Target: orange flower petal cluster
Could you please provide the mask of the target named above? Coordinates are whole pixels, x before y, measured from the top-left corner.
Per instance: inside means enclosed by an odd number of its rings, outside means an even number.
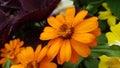
[[[98,18],[96,17],[92,17],[85,19],[86,15],[87,17],[88,11],[84,10],[82,10],[75,15],[75,8],[68,8],[66,11],[66,15],[64,16],[61,14],[59,14],[55,17],[51,16],[47,19],[48,23],[51,26],[46,26],[43,31],[44,32],[40,34],[40,39],[43,40],[50,40],[47,46],[49,47],[47,54],[48,57],[52,59],[54,59],[57,55],[57,60],[59,64],[63,64],[65,62],[71,61],[72,63],[76,63],[78,60],[78,55],[82,56],[83,57],[88,57],[90,54],[90,48],[88,47],[92,46],[96,46],[97,42],[96,37],[100,35],[101,34],[100,29],[99,27],[98,29],[98,20],[97,22]]]
[[[1,59],[0,60],[0,64],[3,64],[6,60],[8,58],[12,60],[14,62],[18,62],[16,60],[17,54],[24,48],[22,47],[24,43],[23,41],[20,41],[20,39],[13,39],[15,40],[10,40],[10,42],[5,44],[5,46],[4,44],[5,48],[0,49],[1,55],[0,54]]]
[[[29,46],[25,48],[18,54],[17,58],[20,63],[16,65],[12,65],[11,68],[50,68],[48,67],[53,68],[57,68],[57,65],[56,64],[51,62],[48,60],[46,62],[47,57],[45,57],[47,52],[48,47],[47,46],[41,49],[41,45],[38,45],[35,51],[34,51],[32,47]]]

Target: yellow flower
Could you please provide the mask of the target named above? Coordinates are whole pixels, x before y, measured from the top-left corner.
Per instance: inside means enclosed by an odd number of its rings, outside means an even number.
[[[65,18],[62,14],[59,14],[55,17],[51,16],[47,19],[48,23],[50,26],[45,27],[43,31],[43,33],[41,33],[40,38],[42,40],[50,40],[48,44],[49,49],[47,55],[49,58],[54,59],[54,58],[57,54],[57,60],[59,64],[63,64],[64,62],[68,62],[69,60],[73,63],[77,62],[78,58],[78,54],[79,55],[83,57],[88,57],[90,55],[90,51],[89,46],[96,46],[97,43],[96,36],[100,35],[100,29],[98,27],[98,21],[97,23],[98,18],[96,17],[91,17],[87,19],[84,19],[88,12],[89,11],[83,10],[81,10],[75,17],[75,8],[69,8],[66,10],[66,14]]]
[[[117,18],[116,17],[112,15],[112,13],[110,9],[107,5],[107,3],[103,3],[102,6],[107,10],[105,11],[100,11],[99,14],[98,18],[101,20],[106,20],[107,18],[107,22],[109,26],[112,26],[116,24],[116,20]]]
[[[97,68],[120,68],[120,58],[118,57],[109,57],[105,55],[101,55],[103,56],[100,56],[100,60],[99,67]]]
[[[41,45],[38,45],[35,51],[34,51],[32,47],[29,46],[25,48],[18,54],[17,58],[20,63],[16,65],[12,65],[11,68],[50,68],[48,67],[53,68],[57,68],[57,65],[54,63],[50,62],[50,60],[47,60],[46,53],[47,53],[47,49],[48,47],[47,46],[41,49]]]
[[[4,44],[5,48],[3,48],[0,50],[1,54],[0,57],[1,55],[0,64],[4,64],[4,63],[8,57],[9,58],[13,61],[16,62],[17,62],[16,59],[17,55],[21,50],[24,43],[23,41],[20,41],[20,39],[13,39],[15,40],[10,40],[10,42],[5,44],[5,46]]]
[[[116,42],[120,42],[120,29],[119,31],[120,27],[120,21],[119,23],[115,25],[110,27],[111,32],[107,32],[106,34],[107,40],[108,38],[108,43],[111,44],[115,44]],[[120,44],[119,43],[119,45],[120,45]]]

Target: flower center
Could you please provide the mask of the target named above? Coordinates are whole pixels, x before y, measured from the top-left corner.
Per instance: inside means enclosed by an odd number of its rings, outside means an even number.
[[[64,39],[70,39],[72,34],[73,34],[74,29],[69,25],[68,24],[64,24],[60,26],[58,32],[59,37],[63,38]]]
[[[36,63],[35,61],[33,62],[28,63],[26,68],[39,68],[38,63]]]
[[[120,68],[120,58],[118,57],[114,57],[110,58],[107,62],[108,68]]]

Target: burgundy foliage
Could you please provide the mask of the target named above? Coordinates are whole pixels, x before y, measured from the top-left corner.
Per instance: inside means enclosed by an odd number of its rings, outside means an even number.
[[[0,45],[4,44],[8,39],[9,41],[9,38],[13,31],[14,32],[17,28],[18,30],[20,25],[21,27],[21,24],[25,24],[25,22],[37,22],[35,21],[39,22],[45,20],[51,13],[56,7],[60,1],[61,0],[0,0]],[[11,18],[8,17],[11,15],[13,15],[13,17]]]

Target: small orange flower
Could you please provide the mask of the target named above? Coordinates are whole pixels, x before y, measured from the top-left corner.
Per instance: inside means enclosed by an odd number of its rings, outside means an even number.
[[[32,47],[29,46],[25,48],[18,54],[17,58],[20,63],[16,65],[12,65],[11,68],[50,68],[48,67],[53,68],[57,68],[56,64],[51,62],[50,61],[49,59],[48,61],[46,55],[48,47],[47,46],[42,49],[41,50],[41,45],[38,45],[35,51],[34,51]]]
[[[42,40],[50,40],[48,44],[49,48],[47,55],[48,57],[52,59],[57,55],[57,60],[59,64],[63,64],[64,62],[68,62],[69,60],[73,63],[77,62],[78,60],[78,55],[82,56],[83,57],[88,57],[90,55],[90,51],[89,46],[96,46],[97,44],[96,36],[99,36],[100,34],[100,28],[98,28],[98,20],[97,22],[98,18],[96,17],[91,17],[87,19],[84,19],[88,12],[89,11],[83,10],[81,10],[75,17],[75,8],[68,8],[66,11],[66,15],[64,16],[60,14],[59,14],[55,17],[51,16],[47,19],[48,23],[50,26],[45,27],[43,31],[43,33],[41,33],[40,38]]]
[[[4,44],[5,48],[2,48],[0,51],[1,53],[0,58],[1,56],[0,63],[0,64],[4,64],[4,63],[6,60],[8,58],[15,62],[17,62],[16,59],[17,55],[21,50],[24,43],[23,41],[20,41],[20,39],[13,39],[15,40],[10,40],[10,42],[5,44],[5,46]]]

